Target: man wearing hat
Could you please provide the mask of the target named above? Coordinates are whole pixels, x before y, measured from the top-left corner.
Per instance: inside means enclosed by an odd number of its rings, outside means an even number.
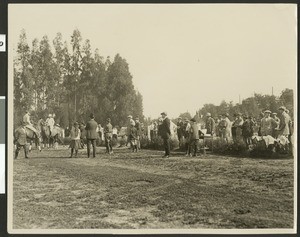
[[[127,142],[126,146],[129,144],[127,143],[131,144],[130,141],[130,137],[129,139],[131,132],[131,127],[134,126],[135,126],[135,120],[134,122],[133,117],[132,115],[128,115],[127,127],[126,132],[127,138]]]
[[[211,113],[207,113],[206,116],[207,117],[205,127],[207,131],[206,130],[206,134],[212,135],[213,137],[215,130],[215,122],[213,118],[211,117]]]
[[[280,121],[279,117],[278,117],[276,112],[274,112],[273,114],[272,112],[272,117],[276,123],[278,125],[274,128],[273,133],[273,137],[275,138],[279,137],[277,135],[277,133],[276,129],[279,128]]]
[[[30,120],[30,115],[29,111],[26,111],[25,115],[23,117],[23,123],[26,125],[32,125],[31,121]]]
[[[168,117],[166,112],[162,112],[161,114],[163,119],[162,123],[160,127],[160,134],[164,142],[165,152],[164,158],[168,158],[170,155],[170,137],[171,133],[170,128],[170,121]]]
[[[16,146],[15,157],[13,158],[17,159],[20,149],[22,148],[24,149],[25,157],[26,158],[28,158],[27,142],[26,133],[26,124],[24,121],[21,126],[15,131],[14,138],[14,142]]]
[[[189,121],[191,122],[190,132],[189,133],[190,137],[189,139],[190,151],[191,153],[193,149],[193,156],[197,156],[197,153],[199,141],[199,131],[198,126],[195,119],[193,118]],[[190,153],[189,155],[191,155]]]
[[[137,133],[136,140],[136,145],[138,150],[142,149],[141,148],[140,141],[140,139],[142,135],[142,131],[141,124],[139,120],[139,117],[136,117],[135,119],[135,123],[134,127],[135,127],[137,131],[135,132]]]
[[[30,112],[28,111],[26,111],[26,113],[23,117],[22,122],[26,128],[27,128],[33,131],[36,135],[37,136],[39,137],[39,133],[36,128],[32,125],[30,117]]]
[[[183,146],[182,145],[182,143],[184,132],[184,124],[181,117],[180,116],[177,120],[177,135],[179,143],[179,147]]]
[[[265,110],[264,112],[264,116],[261,120],[261,127],[260,132],[261,130],[261,136],[268,136],[268,135],[272,136],[274,135],[274,131],[277,126],[277,125],[274,119],[270,116],[272,112],[269,110]]]
[[[222,116],[222,118],[219,123],[219,129],[221,138],[225,140],[227,142],[229,142],[230,130],[230,120],[228,118],[228,114],[226,113],[225,112]]]
[[[288,114],[286,112],[286,108],[283,106],[282,105],[279,109],[279,117],[280,121],[279,126],[276,130],[278,131],[278,136],[282,135],[288,137],[290,133],[289,128],[290,118]]]
[[[87,123],[85,128],[86,132],[87,144],[87,151],[88,159],[90,156],[90,147],[92,143],[93,151],[93,158],[95,158],[96,154],[96,148],[97,130],[98,124],[95,120],[94,114],[92,112],[90,115],[90,119]]]
[[[47,120],[46,119],[47,127],[48,125],[50,132],[50,136],[51,134],[55,124],[54,118],[53,118],[52,114],[49,114]]]
[[[242,127],[244,120],[243,122],[242,114],[240,113],[236,113],[235,115],[235,119],[232,124],[232,129],[231,127],[233,141],[235,142],[241,139],[242,137]]]
[[[111,119],[109,118],[105,121],[107,122],[105,126],[104,127],[105,143],[106,149],[106,153],[111,154],[113,153],[112,144],[111,145],[112,140],[112,136],[113,128],[111,124]]]
[[[185,142],[185,150],[186,154],[184,155],[189,156],[191,154],[190,145],[190,140],[189,142],[190,136],[190,132],[191,124],[189,119],[187,118],[184,119],[184,124],[183,131]]]

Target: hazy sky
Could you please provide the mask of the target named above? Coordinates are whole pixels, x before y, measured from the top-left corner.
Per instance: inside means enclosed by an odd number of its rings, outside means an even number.
[[[171,117],[178,116],[180,112],[189,111],[193,114],[206,103],[212,103],[219,104],[222,100],[238,102],[240,94],[241,99],[251,96],[254,92],[270,94],[273,86],[275,95],[279,95],[284,88],[291,88],[296,89],[296,74],[297,58],[296,5],[256,4],[183,4],[178,5],[164,4],[153,5],[149,4],[87,4],[69,5],[59,4],[37,5],[9,4],[9,50],[16,46],[22,27],[26,30],[28,41],[31,44],[33,38],[41,39],[43,35],[48,35],[49,39],[53,40],[57,32],[61,32],[65,40],[70,41],[70,36],[75,28],[79,29],[84,39],[90,39],[93,50],[99,48],[101,55],[114,57],[117,52],[128,61],[135,88],[142,93],[144,101],[144,114],[153,118],[158,117],[161,111],[167,111]]]

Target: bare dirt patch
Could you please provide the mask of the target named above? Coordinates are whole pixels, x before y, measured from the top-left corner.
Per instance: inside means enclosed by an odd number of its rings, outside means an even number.
[[[13,222],[14,228],[47,228],[51,229],[64,228],[68,229],[77,228],[83,229],[98,228],[226,228],[293,228],[293,159],[257,159],[226,157],[209,155],[193,158],[187,158],[179,153],[168,159],[161,158],[161,152],[144,150],[138,153],[132,153],[126,149],[117,150],[113,156],[105,155],[103,150],[99,149],[96,159],[86,159],[86,150],[81,150],[78,158],[67,158],[70,152],[64,148],[59,150],[45,150],[41,153],[33,151],[29,160],[21,158],[14,161],[13,208]]]

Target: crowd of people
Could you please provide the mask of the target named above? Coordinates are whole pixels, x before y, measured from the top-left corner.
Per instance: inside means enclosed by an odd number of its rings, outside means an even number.
[[[279,115],[266,109],[258,118],[239,113],[234,114],[232,122],[229,118],[229,114],[225,113],[215,118],[212,117],[211,113],[207,113],[205,117],[204,124],[198,124],[195,118],[189,119],[179,117],[175,126],[180,148],[185,146],[186,156],[197,156],[199,140],[205,136],[218,137],[227,142],[233,141],[234,142],[243,141],[248,148],[252,145],[254,136],[258,138],[268,137],[286,139],[288,143],[292,144],[293,123],[288,111],[283,105],[278,109]],[[86,138],[87,148],[87,157],[96,157],[96,142],[99,137],[104,139],[107,154],[113,154],[113,149],[112,140],[117,141],[119,134],[119,130],[117,126],[112,126],[110,118],[107,118],[106,123],[103,127],[95,121],[95,115],[90,113],[90,118],[86,124],[75,122],[69,130],[68,126],[65,130],[65,136],[70,138],[71,157],[78,156],[78,150],[85,147],[84,141]],[[161,137],[164,143],[165,153],[163,157],[168,158],[170,155],[171,121],[168,117],[166,112],[162,112],[160,118],[149,126],[148,134],[146,134],[143,122],[142,124],[137,116],[133,119],[132,115],[128,115],[125,133],[127,140],[126,146],[130,145],[131,152],[138,152],[141,148],[141,139],[144,135],[149,137],[151,141],[156,137]],[[28,111],[23,117],[23,124],[16,134],[20,137],[22,142],[17,147],[17,151],[24,146],[24,132],[22,133],[24,126],[36,132],[36,128],[32,125],[30,118],[30,113]],[[51,132],[55,125],[54,114],[49,114],[45,122],[41,117],[37,123],[37,129],[41,131],[42,126],[48,126]]]
[[[228,112],[219,116],[215,119],[208,112],[206,116],[204,128],[207,130],[204,134],[221,138],[228,143],[231,139],[235,143],[242,140],[248,148],[252,145],[253,138],[273,140],[280,138],[290,144],[292,145],[293,123],[288,111],[283,105],[278,109],[279,113],[278,117],[276,112],[272,112],[269,110],[265,110],[258,119],[252,116],[243,115],[240,113],[233,114],[233,120],[230,121]],[[190,121],[187,119],[178,118],[177,123],[177,136],[181,147],[183,141],[185,141],[186,155],[191,155],[191,147],[195,144],[192,126],[194,123],[193,119]],[[199,131],[203,128],[202,126]]]
[[[71,141],[70,145],[71,151],[71,156],[72,158],[75,150],[75,157],[78,153],[78,149],[84,148],[84,138],[87,142],[87,156],[90,157],[91,155],[91,149],[93,159],[96,155],[96,140],[100,137],[104,137],[105,145],[107,154],[113,154],[113,147],[112,143],[113,139],[117,140],[118,136],[118,131],[117,127],[113,127],[111,123],[111,119],[107,117],[106,123],[103,127],[95,121],[94,114],[90,114],[90,120],[86,124],[82,123],[75,122],[72,127],[71,130],[67,129],[65,135],[70,137]],[[142,124],[137,116],[134,120],[130,114],[128,117],[126,130],[127,144],[125,145],[129,145],[133,152],[138,152],[141,148],[140,141],[142,130]]]

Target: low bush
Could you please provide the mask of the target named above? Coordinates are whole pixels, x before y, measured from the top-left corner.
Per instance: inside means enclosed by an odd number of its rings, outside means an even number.
[[[142,150],[143,149],[147,149],[160,150],[164,150],[164,144],[163,139],[159,136],[156,137],[151,140],[153,141],[147,140],[149,139],[145,137],[140,140]],[[179,141],[177,139],[173,138],[171,139],[170,140],[170,146],[171,150],[177,149],[179,145]]]

